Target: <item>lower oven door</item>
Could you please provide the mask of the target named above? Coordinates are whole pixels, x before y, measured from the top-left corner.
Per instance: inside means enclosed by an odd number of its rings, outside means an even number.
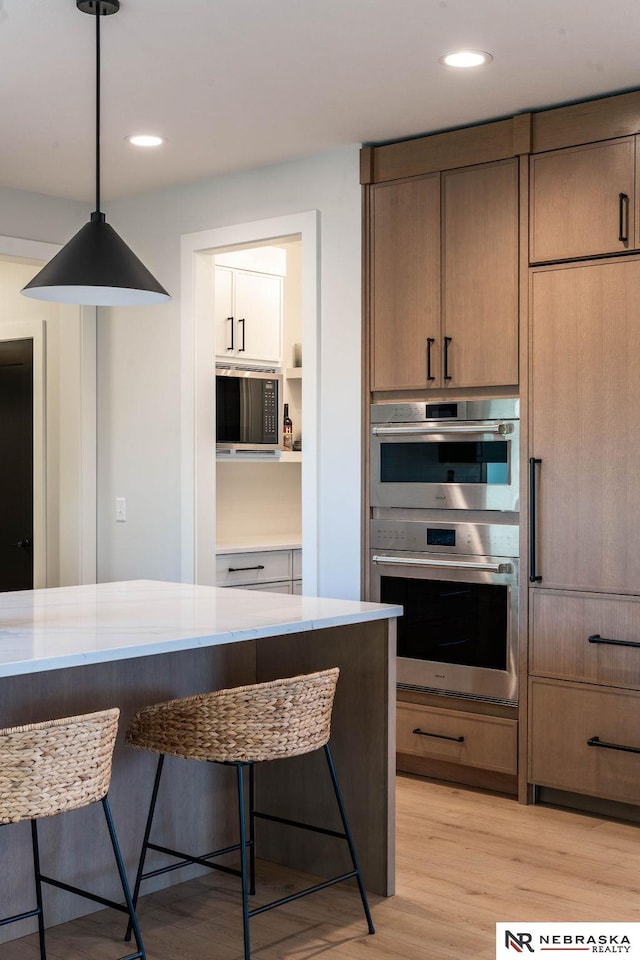
[[[373,600],[403,605],[404,615],[398,619],[398,647],[397,678],[400,686],[416,689],[437,691],[513,704],[517,703],[518,559],[496,557],[462,556],[448,558],[438,554],[371,551]]]

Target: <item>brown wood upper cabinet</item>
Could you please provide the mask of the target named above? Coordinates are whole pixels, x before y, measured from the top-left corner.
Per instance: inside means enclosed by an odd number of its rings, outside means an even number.
[[[531,263],[556,261],[627,252],[639,247],[635,189],[636,137],[631,136],[618,139],[594,143],[539,154],[531,157],[530,176],[530,259]]]
[[[371,190],[371,334],[372,390],[393,390],[510,385],[518,383],[518,166],[515,158],[504,161],[451,170],[414,179],[374,185]]]

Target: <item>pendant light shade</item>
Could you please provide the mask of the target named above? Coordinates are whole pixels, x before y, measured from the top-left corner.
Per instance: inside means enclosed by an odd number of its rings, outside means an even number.
[[[105,221],[103,213],[100,219],[92,219],[82,227],[22,291],[25,296],[46,301],[101,306],[124,306],[162,303],[171,299],[169,295],[113,228]]]
[[[100,17],[118,12],[119,0],[76,0],[79,9],[96,17],[96,208],[90,219],[23,289],[22,293],[29,298],[62,303],[101,306],[124,306],[163,303],[172,298],[106,220],[100,209]]]

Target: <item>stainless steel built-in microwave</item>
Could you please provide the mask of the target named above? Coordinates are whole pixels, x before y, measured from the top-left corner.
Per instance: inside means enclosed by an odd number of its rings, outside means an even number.
[[[514,397],[487,400],[456,400],[416,403],[375,403],[371,409],[371,503],[372,507],[519,511],[519,400]]]
[[[216,369],[216,449],[258,450],[262,451],[281,449],[280,439],[282,416],[282,376],[278,374],[234,369]]]

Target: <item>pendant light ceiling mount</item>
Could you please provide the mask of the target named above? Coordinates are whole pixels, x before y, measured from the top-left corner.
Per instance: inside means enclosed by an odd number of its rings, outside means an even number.
[[[21,290],[25,296],[46,301],[93,306],[125,306],[163,303],[171,299],[169,295],[106,220],[100,206],[100,21],[102,17],[117,13],[120,8],[120,0],[76,0],[76,6],[82,12],[96,17],[96,119],[95,145],[96,165],[96,203],[90,219],[45,267]]]
[[[76,0],[76,6],[81,12],[94,15],[98,12],[102,15],[107,16],[118,12],[120,5],[119,0]]]

